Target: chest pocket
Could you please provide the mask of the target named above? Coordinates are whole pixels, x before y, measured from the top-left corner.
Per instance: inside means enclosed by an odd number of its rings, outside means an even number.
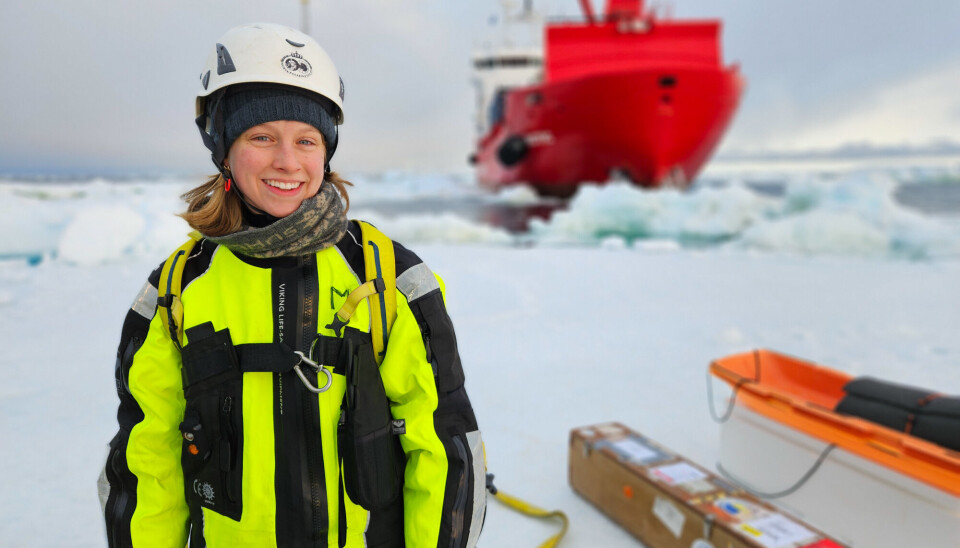
[[[241,490],[243,433],[242,414],[242,376],[236,351],[232,343],[228,328],[216,332],[209,322],[187,330],[189,343],[182,350],[182,372],[186,408],[180,428],[183,439],[181,462],[184,473],[186,497],[191,506],[199,505],[235,520],[240,521],[242,510]]]
[[[341,421],[338,427],[338,442],[342,464],[344,486],[352,501],[369,510],[388,508],[398,500],[402,492],[405,458],[398,435],[405,432],[403,420],[393,420],[374,351],[374,347],[369,334],[347,327],[343,339],[348,351],[343,354],[348,357],[344,366],[346,381],[346,388],[341,408]]]

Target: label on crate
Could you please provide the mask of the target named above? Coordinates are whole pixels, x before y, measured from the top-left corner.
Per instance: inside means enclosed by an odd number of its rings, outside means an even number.
[[[817,534],[781,514],[772,513],[739,525],[737,528],[765,548],[791,548],[800,543],[817,539]]]
[[[680,485],[685,483],[698,481],[709,477],[706,473],[686,462],[679,462],[677,463],[665,465],[650,469],[651,475],[669,485]]]
[[[624,438],[612,441],[604,440],[598,441],[595,445],[596,449],[608,448],[614,452],[620,460],[634,463],[642,465],[648,465],[671,458],[670,456],[654,447],[645,443],[643,439],[634,435],[632,435]]]
[[[713,503],[714,507],[722,511],[725,515],[730,516],[735,522],[747,522],[755,517],[767,513],[763,508],[752,502],[740,498],[732,497],[727,498],[720,498]]]
[[[654,514],[671,532],[675,537],[680,538],[685,520],[685,516],[679,508],[667,499],[658,496],[655,499],[653,509]]]
[[[609,447],[626,460],[642,463],[658,459],[661,455],[659,452],[642,443],[637,439],[633,437],[629,437],[609,443]]]

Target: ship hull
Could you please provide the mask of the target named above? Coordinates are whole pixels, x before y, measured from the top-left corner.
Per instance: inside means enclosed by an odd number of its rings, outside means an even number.
[[[641,187],[686,186],[695,178],[716,147],[737,108],[744,83],[737,67],[676,69],[668,66],[652,66],[626,72],[592,75],[510,90],[504,97],[504,116],[479,143],[475,158],[479,183],[489,187],[526,183],[544,195],[570,196],[583,181],[602,182],[622,177]]]

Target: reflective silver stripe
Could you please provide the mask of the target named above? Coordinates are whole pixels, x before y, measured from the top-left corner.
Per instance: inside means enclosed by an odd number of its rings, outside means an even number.
[[[459,435],[455,435],[451,438],[457,453],[457,457],[463,466],[458,477],[453,478],[457,486],[450,518],[450,540],[449,547],[454,548],[459,548],[462,544],[465,528],[470,525],[465,515],[468,494],[466,486],[470,471],[467,467],[470,461],[467,455],[467,449]]]
[[[138,295],[132,303],[131,308],[136,312],[148,320],[152,320],[156,309],[158,294],[157,288],[153,287],[148,280],[143,287]]]
[[[439,289],[439,284],[430,269],[424,263],[420,263],[405,271],[404,273],[397,277],[397,287],[405,296],[408,301],[413,301],[434,290]]]
[[[110,486],[106,476],[106,466],[102,470],[97,482],[98,488],[98,494],[101,506],[102,513],[106,515],[106,505],[109,498],[110,490]]]
[[[486,478],[485,457],[480,431],[467,432],[467,440],[472,454],[474,483],[473,490],[473,515],[469,525],[469,534],[466,546],[470,548],[475,547],[479,537],[484,519],[486,504]]]

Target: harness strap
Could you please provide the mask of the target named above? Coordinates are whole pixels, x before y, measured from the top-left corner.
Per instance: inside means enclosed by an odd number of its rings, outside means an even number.
[[[241,372],[276,372],[280,373],[292,370],[294,366],[300,363],[300,358],[288,347],[281,343],[252,343],[235,345]]]
[[[382,280],[383,289],[377,292],[378,298],[369,298],[371,317],[371,334],[376,361],[380,365],[385,355],[388,338],[397,314],[396,293],[396,267],[393,242],[372,225],[363,221],[358,221],[362,234],[365,269],[365,279],[373,281]]]
[[[230,370],[238,370],[242,373],[253,372],[268,372],[283,373],[288,372],[301,363],[301,358],[283,343],[249,343],[232,346],[237,359],[237,364],[221,360],[190,360],[184,362],[183,374],[185,388]],[[345,371],[340,358],[341,351],[346,345],[343,340],[335,337],[324,337],[323,343],[316,345],[312,359],[333,373],[345,375]],[[187,351],[193,351],[194,345],[188,345]]]
[[[288,347],[281,343],[249,343],[235,346],[239,360],[241,372],[287,372],[300,363],[300,358]],[[317,345],[318,352],[314,352],[311,359],[335,373],[344,375],[345,371],[339,360],[343,340],[335,337],[326,337],[323,346]]]
[[[385,291],[385,283],[382,277],[369,281],[359,286],[349,294],[341,308],[337,311],[333,322],[325,327],[332,330],[339,336],[343,327],[346,326],[360,302],[368,297]]]
[[[160,318],[164,328],[178,348],[182,350],[183,330],[182,326],[183,308],[180,298],[183,272],[187,259],[195,245],[203,237],[196,231],[189,233],[190,239],[172,253],[163,266],[159,283],[157,303],[158,307],[166,309],[165,313],[161,313]]]

